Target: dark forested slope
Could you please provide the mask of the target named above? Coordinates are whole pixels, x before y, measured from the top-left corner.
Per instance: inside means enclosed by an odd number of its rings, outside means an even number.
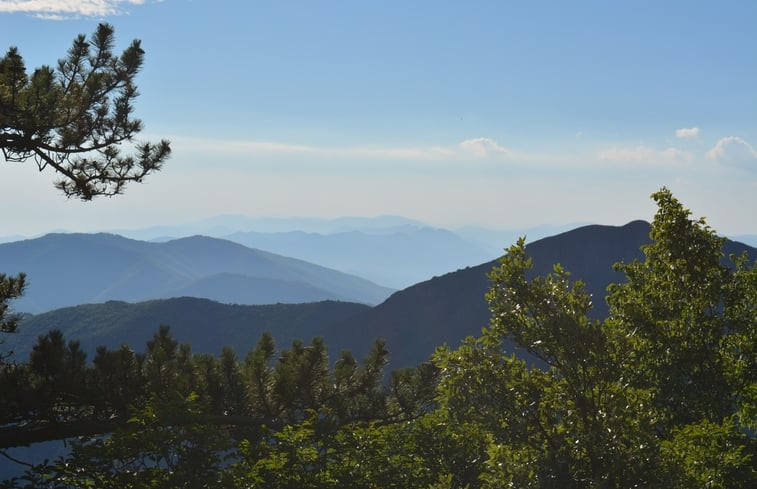
[[[4,336],[6,341],[2,349],[15,351],[17,359],[25,359],[38,336],[52,329],[60,329],[68,340],[79,340],[83,348],[91,353],[100,344],[114,349],[126,342],[139,352],[161,325],[170,325],[173,336],[183,343],[189,343],[195,352],[218,354],[224,346],[231,346],[241,357],[256,344],[263,332],[270,331],[282,347],[286,347],[294,338],[308,339],[329,333],[329,326],[370,308],[361,304],[331,301],[301,304],[279,304],[252,306],[222,304],[205,299],[185,297],[172,299],[147,301],[133,304],[117,301],[64,308],[26,318],[21,324],[19,332]]]
[[[428,357],[442,343],[455,347],[468,335],[479,336],[482,328],[488,325],[490,314],[485,296],[490,286],[487,274],[497,264],[497,260],[456,271],[415,285],[394,294],[383,303],[356,316],[347,319],[335,329],[346,343],[361,345],[360,338],[380,337],[387,340],[393,367],[414,365]],[[634,221],[622,226],[589,225],[527,244],[526,250],[533,259],[532,275],[542,275],[551,272],[554,264],[559,263],[577,279],[583,280],[594,299],[593,316],[599,319],[607,314],[606,289],[609,284],[623,279],[623,275],[613,270],[613,263],[642,258],[641,246],[650,242],[649,233],[650,225],[643,221]],[[757,250],[741,243],[728,241],[724,247],[725,255],[747,251],[751,259],[757,258]],[[362,354],[370,344],[365,340],[356,352]]]

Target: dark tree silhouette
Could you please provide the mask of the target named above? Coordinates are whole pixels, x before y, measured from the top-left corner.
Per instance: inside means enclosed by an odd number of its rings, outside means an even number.
[[[159,170],[170,153],[169,141],[163,140],[158,143],[136,142],[133,138],[142,128],[142,121],[132,117],[134,99],[139,95],[134,80],[142,66],[144,55],[139,40],[134,40],[120,56],[113,55],[114,29],[110,24],[100,24],[90,39],[80,34],[74,41],[65,58],[59,60],[56,68],[41,66],[28,76],[23,59],[16,47],[11,47],[0,60],[0,146],[6,161],[23,162],[33,158],[41,172],[51,166],[61,177],[55,184],[66,196],[89,200],[98,195],[111,196],[122,193],[127,182],[139,182],[150,173]],[[123,154],[120,147],[126,142],[132,154]]]

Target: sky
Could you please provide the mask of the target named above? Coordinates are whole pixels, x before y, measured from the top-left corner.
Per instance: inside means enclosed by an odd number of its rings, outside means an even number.
[[[409,1],[165,0],[0,0],[0,50],[17,45],[29,68],[57,63],[78,33],[91,34],[100,21],[114,25],[119,50],[137,38],[146,52],[135,113],[144,123],[141,140],[171,139],[173,153],[163,170],[118,196],[85,203],[68,199],[52,187],[55,174],[38,171],[33,162],[10,163],[0,159],[0,235],[33,235],[53,230],[88,231],[187,223],[221,214],[275,217],[318,217],[400,215],[440,227],[481,226],[506,230],[575,222],[622,224],[634,219],[652,219],[655,208],[649,195],[665,185],[695,214],[723,234],[757,234],[757,4],[754,0],[684,1]]]

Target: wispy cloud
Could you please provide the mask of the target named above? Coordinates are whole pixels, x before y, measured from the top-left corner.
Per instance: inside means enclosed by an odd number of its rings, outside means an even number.
[[[713,161],[732,167],[748,168],[757,171],[757,151],[746,140],[733,136],[721,138],[708,152],[692,152],[672,146],[656,147],[649,145],[615,145],[588,152],[565,148],[553,153],[537,153],[512,149],[491,138],[477,137],[463,140],[458,143],[437,146],[347,145],[324,146],[272,141],[208,139],[172,136],[174,151],[190,156],[218,157],[230,162],[261,163],[276,162],[317,168],[324,164],[330,168],[347,164],[352,170],[362,163],[369,166],[379,165],[386,168],[422,168],[432,164],[440,168],[477,168],[481,170],[499,168],[528,171],[541,169],[572,170],[612,169],[616,168],[683,169],[703,172]]]
[[[144,4],[146,0],[0,0],[0,13],[26,13],[42,19],[51,20],[63,20],[78,17],[99,17],[111,15],[118,15],[126,13],[125,5],[139,5]]]
[[[706,156],[710,159],[725,165],[746,168],[757,171],[757,152],[748,142],[741,138],[736,136],[730,136],[719,139],[714,147],[707,152]]]
[[[681,128],[676,130],[675,133],[677,138],[685,139],[690,138],[694,138],[698,137],[700,131],[698,127],[693,127],[691,128]]]
[[[600,161],[641,165],[679,164],[691,161],[694,157],[691,153],[672,147],[661,149],[640,145],[633,147],[613,147],[602,150],[598,152],[597,156]]]
[[[460,142],[459,148],[468,153],[480,158],[497,157],[495,156],[505,157],[513,155],[510,151],[498,144],[495,140],[483,137],[479,137]]]
[[[227,141],[195,139],[177,137],[173,138],[175,146],[225,153],[244,153],[250,155],[308,155],[316,157],[339,159],[438,161],[475,157],[477,160],[500,158],[516,154],[499,144],[493,139],[482,137],[465,140],[454,146],[411,146],[405,147],[383,146],[341,146],[325,147],[265,141]]]

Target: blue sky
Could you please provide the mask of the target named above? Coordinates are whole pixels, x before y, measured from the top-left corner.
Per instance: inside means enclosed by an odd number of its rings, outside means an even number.
[[[648,195],[664,185],[717,230],[733,235],[757,232],[757,1],[740,1],[414,1],[118,1],[0,0],[0,48],[17,45],[29,68],[57,62],[78,33],[91,34],[100,20],[114,24],[121,49],[134,38],[141,38],[147,59],[138,80],[141,94],[135,111],[145,124],[144,139],[170,138],[175,152],[163,171],[116,198],[84,203],[68,200],[51,187],[52,174],[39,174],[33,164],[0,163],[0,205],[6,210],[0,235],[33,234],[61,228],[82,231],[188,222],[224,213],[284,217],[400,214],[443,227],[481,225],[498,229],[575,222],[621,224],[636,218],[650,219],[655,209]]]

